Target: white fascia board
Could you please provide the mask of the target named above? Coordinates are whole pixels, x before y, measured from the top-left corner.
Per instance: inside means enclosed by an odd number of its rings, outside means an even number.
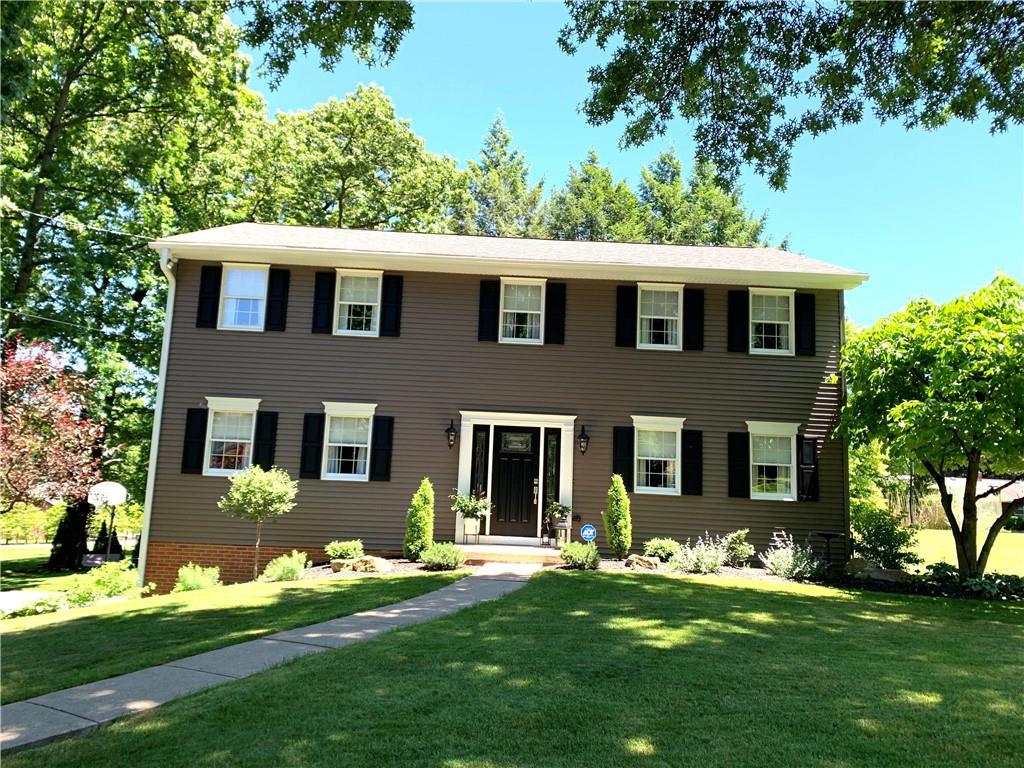
[[[773,436],[792,437],[796,435],[801,423],[770,422],[752,421],[746,421],[749,433],[764,436]]]
[[[373,403],[354,403],[322,401],[326,415],[340,417],[346,416],[355,417],[369,417],[374,415],[377,404]]]
[[[246,412],[254,413],[258,410],[261,399],[253,398],[226,397],[214,396],[206,396],[208,408],[212,410]]]
[[[660,417],[636,415],[631,416],[634,427],[639,429],[643,429],[667,431],[676,431],[682,429],[686,419],[674,417]]]

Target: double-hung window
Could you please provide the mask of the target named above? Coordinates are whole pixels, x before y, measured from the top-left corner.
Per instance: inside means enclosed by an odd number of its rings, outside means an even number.
[[[382,278],[381,271],[338,269],[337,275],[335,326],[335,334],[342,335],[378,337],[379,333]]]
[[[682,350],[681,320],[682,316],[683,285],[647,284],[640,283],[638,287],[638,312],[637,349]]]
[[[685,419],[637,416],[632,416],[635,433],[635,492],[640,493],[678,495],[680,491],[679,471],[681,451],[681,432]]]
[[[252,461],[256,414],[260,399],[207,397],[209,411],[203,473],[207,475],[229,476],[248,469]]]
[[[546,281],[542,279],[501,279],[501,294],[500,343],[543,344],[545,289]]]
[[[326,421],[322,478],[328,480],[366,481],[369,477],[369,470],[373,415],[376,408],[375,404],[324,402]]]
[[[224,264],[221,291],[221,299],[218,329],[229,330],[262,331],[264,326],[269,265],[231,264]]]
[[[749,290],[750,302],[750,352],[754,354],[777,355],[793,355],[794,301],[794,291],[785,289],[767,289],[759,288]]]
[[[750,436],[750,450],[751,498],[756,499],[783,500],[796,500],[796,436],[799,425],[795,423],[756,422],[747,421]]]

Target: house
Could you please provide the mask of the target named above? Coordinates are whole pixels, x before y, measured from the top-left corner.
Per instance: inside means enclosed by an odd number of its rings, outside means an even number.
[[[843,291],[864,282],[866,275],[776,249],[552,241],[333,229],[244,223],[153,241],[170,284],[143,535],[143,577],[166,590],[186,561],[219,565],[225,580],[242,580],[251,573],[253,527],[222,514],[216,504],[232,475],[252,462],[286,468],[300,482],[297,509],[264,529],[263,548],[268,557],[300,547],[316,555],[332,539],[361,538],[369,551],[400,551],[409,499],[423,476],[431,477],[438,496],[435,539],[462,541],[462,522],[449,509],[445,499],[452,489],[484,491],[495,505],[483,542],[538,544],[541,510],[554,500],[574,508],[574,536],[585,523],[600,526],[610,475],[620,472],[631,492],[635,545],[653,536],[689,537],[746,527],[759,549],[781,528],[825,550],[815,532],[848,530],[846,447],[829,435],[842,394],[835,377],[843,327]]]

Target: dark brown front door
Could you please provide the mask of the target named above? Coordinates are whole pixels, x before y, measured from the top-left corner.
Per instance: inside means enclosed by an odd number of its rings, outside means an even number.
[[[536,520],[539,485],[540,428],[494,427],[493,479],[492,498],[494,505],[490,529],[491,535],[537,537]]]

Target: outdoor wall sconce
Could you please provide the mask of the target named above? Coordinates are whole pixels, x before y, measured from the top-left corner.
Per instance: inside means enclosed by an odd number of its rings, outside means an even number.
[[[589,434],[586,431],[585,425],[583,425],[577,438],[577,442],[581,455],[585,454],[589,446],[590,438]]]
[[[457,434],[453,419],[452,419],[449,426],[445,430],[448,448],[452,449],[456,442]]]

